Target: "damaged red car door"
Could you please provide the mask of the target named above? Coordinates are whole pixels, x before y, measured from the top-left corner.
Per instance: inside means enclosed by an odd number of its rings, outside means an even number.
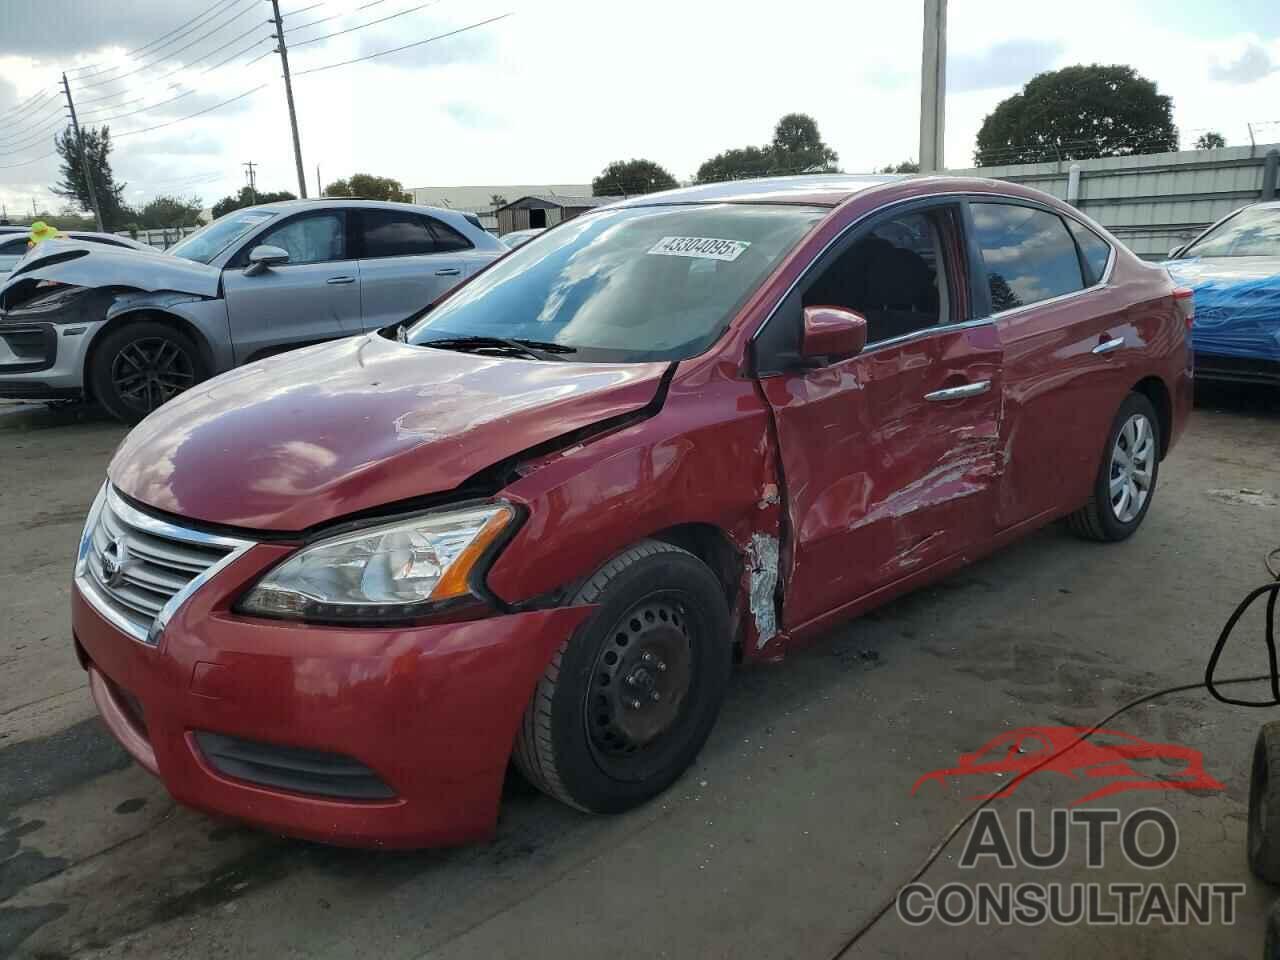
[[[775,416],[791,531],[784,582],[783,627],[791,632],[843,614],[849,606],[986,542],[994,533],[995,482],[999,472],[1002,349],[990,319],[973,317],[960,204],[932,202],[900,208],[851,229],[808,270],[771,319],[756,346],[763,393]],[[790,359],[786,344],[805,306],[828,305],[858,312],[867,319],[867,344],[860,353],[812,369]]]

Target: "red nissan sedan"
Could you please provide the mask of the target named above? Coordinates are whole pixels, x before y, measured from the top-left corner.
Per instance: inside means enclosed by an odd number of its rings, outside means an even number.
[[[514,251],[395,330],[320,345],[235,370],[193,388],[145,419],[119,447],[88,518],[77,558],[72,610],[76,645],[99,710],[116,738],[183,803],[285,833],[332,843],[405,847],[465,842],[491,834],[509,761],[545,792],[584,811],[619,812],[658,795],[689,766],[715,722],[735,660],[777,661],[839,623],[1061,517],[1090,539],[1121,541],[1141,524],[1191,404],[1190,295],[1073,208],[1019,185],[967,179],[809,176],[696,187],[630,199],[560,225]]]

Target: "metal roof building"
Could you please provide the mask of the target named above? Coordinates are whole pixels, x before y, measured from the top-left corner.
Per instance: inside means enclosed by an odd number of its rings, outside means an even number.
[[[1280,145],[1270,144],[1203,150],[951,170],[949,174],[1007,180],[1039,189],[1069,202],[1102,224],[1143,259],[1164,259],[1171,248],[1190,239],[1224,215],[1249,203],[1274,197],[1276,164],[1280,163]],[[1076,187],[1072,187],[1072,168],[1078,168]]]

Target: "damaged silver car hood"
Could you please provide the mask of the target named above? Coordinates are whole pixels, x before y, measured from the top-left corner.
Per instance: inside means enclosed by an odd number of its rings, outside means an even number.
[[[118,286],[147,291],[173,291],[213,299],[219,294],[220,271],[213,267],[160,252],[152,253],[77,241],[48,240],[17,264],[0,289],[0,305],[10,287],[26,280],[45,280],[85,287]]]

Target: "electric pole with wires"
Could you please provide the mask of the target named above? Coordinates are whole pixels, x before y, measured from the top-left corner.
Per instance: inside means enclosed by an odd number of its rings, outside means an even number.
[[[252,161],[248,161],[241,164],[246,168],[246,175],[251,196],[251,203],[257,204],[256,193],[256,171],[255,169],[258,164]]]
[[[274,23],[276,31],[274,36],[278,44],[276,50],[280,56],[282,65],[285,90],[292,135],[300,197],[307,198],[307,191],[290,74],[285,33],[278,0],[269,0],[272,6]]]
[[[65,72],[62,72],[62,83],[78,148],[82,174],[85,180],[88,195],[95,218],[98,232],[107,232],[98,202],[94,181],[87,159],[84,138],[77,117],[74,104]]]

